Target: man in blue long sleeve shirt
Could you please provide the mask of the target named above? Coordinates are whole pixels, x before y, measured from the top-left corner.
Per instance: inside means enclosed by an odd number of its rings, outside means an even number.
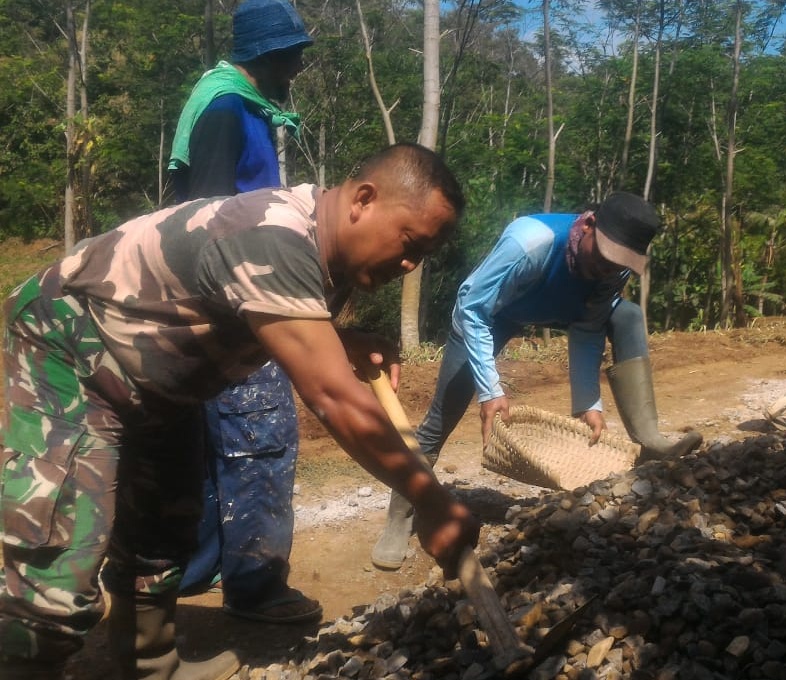
[[[640,306],[622,298],[622,291],[632,271],[640,275],[646,265],[647,247],[659,229],[659,219],[652,206],[633,194],[618,192],[610,195],[596,210],[577,214],[544,214],[517,218],[506,228],[492,250],[460,286],[434,396],[415,437],[433,466],[445,441],[465,413],[475,392],[478,396],[484,446],[488,440],[496,413],[507,419],[510,409],[496,366],[495,355],[527,325],[567,329],[572,413],[591,427],[593,444],[606,426],[602,411],[599,374],[606,338],[610,340],[614,364],[607,372],[612,391],[628,435],[643,446],[639,461],[674,459],[698,447],[702,439],[698,432],[690,432],[675,444],[659,434],[646,335]],[[379,568],[396,569],[403,563],[412,526],[411,506],[397,494],[392,493],[386,528],[372,551],[372,560]]]

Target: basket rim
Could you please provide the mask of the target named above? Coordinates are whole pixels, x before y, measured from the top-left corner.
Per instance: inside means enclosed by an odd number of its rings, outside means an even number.
[[[511,425],[523,423],[545,423],[563,432],[589,438],[592,433],[590,426],[577,418],[557,414],[537,407],[525,405],[510,407],[509,418],[507,424],[498,413],[492,425],[491,437],[516,437]],[[622,449],[627,453],[632,452],[639,453],[641,446],[620,434],[604,429],[601,433],[600,440],[592,447],[594,448],[600,444],[616,449]]]
[[[578,419],[553,413],[531,406],[517,406],[510,409],[507,424],[498,415],[494,421],[490,438],[483,450],[482,465],[487,469],[523,482],[553,488],[571,489],[632,467],[641,450],[641,446],[615,433],[604,429],[598,442],[590,446],[592,431],[589,425]]]

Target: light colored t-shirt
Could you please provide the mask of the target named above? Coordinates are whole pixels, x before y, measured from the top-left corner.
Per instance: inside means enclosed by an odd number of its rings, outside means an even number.
[[[243,313],[250,311],[292,318],[331,319],[326,299],[325,274],[321,266],[316,231],[316,203],[322,190],[307,183],[290,189],[262,189],[227,198],[196,200],[140,217],[97,237],[82,242],[59,265],[59,278],[63,291],[83,300],[108,350],[127,374],[139,386],[175,400],[194,400],[217,392],[224,385],[246,376],[269,358],[247,326]]]

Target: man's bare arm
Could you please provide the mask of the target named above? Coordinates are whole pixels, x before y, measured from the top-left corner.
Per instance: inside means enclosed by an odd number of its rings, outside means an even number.
[[[342,447],[361,465],[374,476],[409,499],[428,528],[420,535],[423,546],[450,574],[462,548],[477,542],[478,524],[465,507],[456,501],[437,480],[430,468],[412,454],[370,390],[356,379],[342,344],[330,321],[293,319],[250,313],[248,320],[255,335],[287,373],[304,402],[320,419]]]

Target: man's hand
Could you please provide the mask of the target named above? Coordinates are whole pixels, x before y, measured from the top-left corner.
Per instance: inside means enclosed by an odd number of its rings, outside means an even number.
[[[483,447],[487,445],[491,434],[493,422],[497,412],[501,415],[503,421],[507,422],[509,418],[509,402],[506,395],[480,403],[480,414],[482,431]]]
[[[443,486],[440,490],[427,496],[425,502],[418,503],[415,507],[417,531],[418,537],[423,548],[442,568],[446,579],[457,578],[459,558],[466,547],[474,548],[477,544],[480,527],[480,522],[464,505],[456,501]]]
[[[580,420],[589,425],[592,430],[592,435],[590,441],[590,446],[596,444],[599,440],[602,431],[607,427],[602,412],[595,410],[588,410],[578,416]]]
[[[356,368],[355,374],[361,381],[366,381],[367,372],[363,367],[368,364],[379,367],[390,375],[391,386],[397,391],[400,374],[400,360],[398,349],[388,339],[376,334],[359,331],[352,329],[336,329],[350,361]]]

